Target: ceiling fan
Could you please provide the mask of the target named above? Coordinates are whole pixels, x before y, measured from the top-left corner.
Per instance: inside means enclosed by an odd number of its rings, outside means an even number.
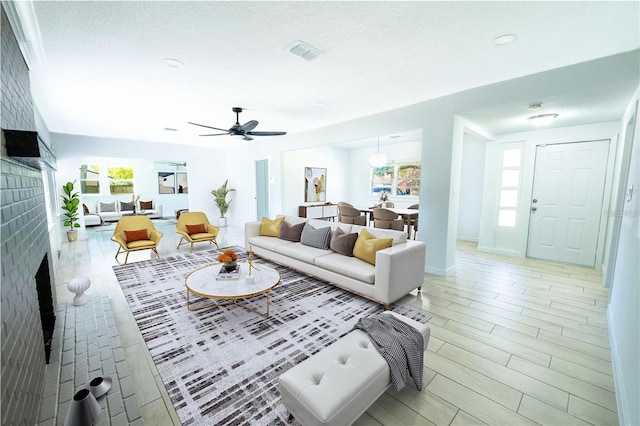
[[[199,136],[218,136],[223,135],[242,136],[244,140],[253,140],[252,136],[277,136],[287,134],[283,131],[252,131],[259,123],[255,120],[251,120],[244,124],[240,125],[239,120],[239,114],[244,110],[240,107],[233,107],[232,111],[236,113],[236,122],[230,129],[224,129],[201,124],[190,122],[188,123],[190,124],[220,131],[225,133],[203,134]]]

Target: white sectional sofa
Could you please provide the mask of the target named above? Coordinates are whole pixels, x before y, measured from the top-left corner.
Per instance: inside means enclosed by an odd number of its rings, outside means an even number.
[[[262,222],[249,222],[245,224],[245,249],[251,249],[257,255],[326,281],[351,292],[358,294],[387,306],[417,288],[422,286],[424,279],[426,244],[420,241],[408,240],[406,232],[382,229],[289,216],[285,216],[285,220],[288,224],[293,225],[305,222],[317,229],[329,226],[333,234],[339,228],[345,233],[361,233],[364,229],[375,238],[393,238],[393,245],[375,252],[375,265],[358,258],[338,253],[330,249],[322,249],[282,239],[278,237],[261,235]]]
[[[130,201],[113,200],[115,201],[100,201],[96,202],[96,213],[101,217],[103,221],[108,222],[116,221],[126,214],[131,214],[132,210],[124,210],[123,208],[127,204],[131,204]],[[162,205],[152,202],[152,209],[141,210],[139,204],[135,207],[138,214],[143,214],[148,216],[151,218],[163,218]]]

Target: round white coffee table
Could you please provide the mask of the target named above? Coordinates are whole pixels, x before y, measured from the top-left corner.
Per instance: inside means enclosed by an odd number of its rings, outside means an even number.
[[[270,298],[269,293],[280,281],[280,275],[274,268],[261,264],[255,264],[252,272],[253,282],[247,282],[248,270],[248,264],[239,262],[240,272],[238,279],[230,280],[220,280],[216,279],[221,263],[212,264],[199,268],[190,273],[185,279],[187,306],[188,310],[194,310],[235,304],[265,317],[269,317]],[[265,294],[266,296],[266,312],[261,312],[237,301]],[[190,300],[190,293],[203,297],[223,301],[202,306],[192,307]]]

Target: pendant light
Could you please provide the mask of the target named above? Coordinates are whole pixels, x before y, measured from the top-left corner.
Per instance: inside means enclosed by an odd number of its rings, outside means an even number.
[[[377,152],[371,153],[369,157],[369,162],[372,167],[380,167],[384,166],[387,162],[387,157],[385,153],[380,152],[379,147],[379,138],[378,136],[377,147]]]

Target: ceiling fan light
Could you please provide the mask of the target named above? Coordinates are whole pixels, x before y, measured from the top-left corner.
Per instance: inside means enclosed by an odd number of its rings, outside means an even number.
[[[387,158],[386,154],[378,151],[379,152],[374,152],[370,154],[369,158],[369,162],[372,167],[380,167],[384,166],[387,162]]]
[[[549,114],[544,114],[528,117],[528,120],[534,125],[539,127],[543,127],[550,124],[551,123],[560,115],[556,113],[551,113]]]

